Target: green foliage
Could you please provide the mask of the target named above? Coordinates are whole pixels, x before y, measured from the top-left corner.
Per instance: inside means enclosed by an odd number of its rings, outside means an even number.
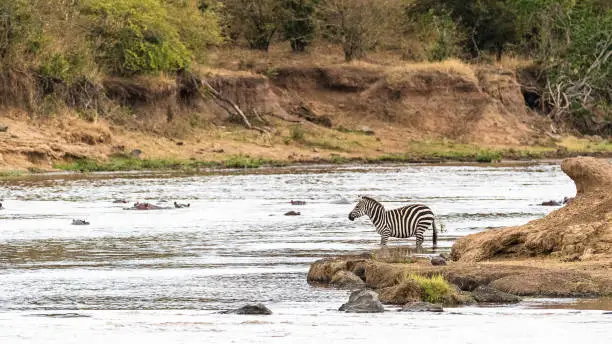
[[[164,71],[171,72],[187,67],[190,61],[190,55],[189,51],[180,39],[179,31],[176,26],[172,25],[167,9],[160,0],[87,0],[84,7],[84,13],[88,14],[92,22],[91,33],[93,39],[100,42],[97,50],[96,57],[109,72],[124,75],[129,75]]]
[[[420,43],[424,48],[426,56],[429,61],[441,61],[450,58],[460,56],[461,51],[460,44],[463,39],[463,34],[452,19],[449,13],[443,11],[438,14],[431,10],[416,19],[415,27],[412,31],[416,31],[417,36]]]
[[[0,54],[1,68],[8,64],[20,63],[19,59],[28,52],[28,43],[41,29],[41,25],[31,13],[34,9],[30,2],[26,0],[0,0]],[[37,51],[36,43],[31,46],[33,52]]]
[[[612,40],[612,3],[599,0],[570,1],[534,0],[533,3],[525,0],[519,2],[522,22],[526,32],[532,33],[525,44],[544,72],[544,100],[553,107],[552,118],[570,123],[584,133],[612,134],[612,121],[596,113],[605,114],[612,103]]]
[[[460,26],[467,36],[463,43],[464,48],[471,53],[473,57],[479,57],[481,50],[492,50],[496,52],[498,60],[501,60],[502,53],[507,44],[513,44],[518,42],[520,37],[519,33],[520,29],[518,20],[518,15],[514,0],[416,0],[408,9],[409,16],[415,19],[427,13],[432,13],[438,16],[450,15],[456,24]]]
[[[274,36],[282,25],[284,12],[280,0],[225,0],[225,13],[231,31],[241,35],[246,39],[251,49],[254,49],[267,51]]]
[[[205,61],[205,52],[210,45],[216,45],[222,43],[223,39],[221,35],[219,13],[221,9],[220,5],[217,1],[209,0],[165,0],[169,21],[176,28],[179,34],[181,42],[185,45],[198,61]]]
[[[423,276],[414,274],[410,274],[408,277],[416,282],[420,286],[421,290],[421,300],[432,303],[442,303],[450,297],[453,292],[453,290],[449,283],[440,275],[435,275],[428,277]]]
[[[282,5],[285,12],[284,18],[283,29],[284,39],[289,41],[292,49],[295,52],[303,52],[308,45],[310,45],[314,38],[315,30],[315,24],[314,17],[315,5],[319,0],[282,0]]]
[[[501,161],[502,157],[502,154],[498,151],[485,150],[481,150],[476,154],[475,159],[478,162],[488,163]]]

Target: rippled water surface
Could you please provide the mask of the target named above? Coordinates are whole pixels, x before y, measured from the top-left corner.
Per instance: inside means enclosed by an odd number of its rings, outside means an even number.
[[[61,177],[16,181],[0,181],[0,195],[6,209],[0,211],[0,343],[20,343],[145,342],[149,343],[242,342],[262,343],[313,342],[376,342],[383,338],[441,342],[513,342],[520,341],[609,343],[612,316],[600,311],[532,308],[540,301],[528,300],[516,306],[487,308],[469,307],[450,309],[443,314],[407,314],[391,312],[375,315],[349,315],[335,311],[346,300],[348,292],[311,287],[305,282],[309,264],[317,258],[345,253],[356,253],[377,248],[379,238],[366,218],[351,222],[346,218],[354,204],[340,204],[343,197],[353,202],[357,195],[366,194],[385,201],[387,208],[415,202],[431,205],[446,229],[437,251],[448,251],[455,238],[491,227],[521,224],[545,215],[554,208],[535,205],[543,201],[576,194],[574,184],[555,166],[543,165],[527,167],[415,166],[358,167],[305,173],[237,174],[174,177],[170,176],[94,178],[84,179]],[[218,315],[219,310],[231,309],[253,301],[265,303],[276,313],[269,317]],[[111,203],[118,198],[170,206],[174,200],[191,204],[191,208],[150,211],[124,211],[125,205]],[[414,246],[414,239],[391,239],[390,246]],[[72,218],[88,219],[90,226],[71,226]],[[301,217],[282,216],[289,210],[301,211]],[[291,206],[291,200],[306,200],[306,206]],[[432,253],[430,239],[426,238],[426,251]]]

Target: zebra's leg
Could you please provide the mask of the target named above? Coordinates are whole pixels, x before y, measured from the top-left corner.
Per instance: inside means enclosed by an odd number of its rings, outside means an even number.
[[[382,234],[381,235],[381,239],[380,244],[381,246],[385,246],[387,245],[388,237],[389,237],[388,234],[384,233]]]
[[[385,227],[379,232],[381,236],[380,246],[386,246],[388,239],[391,233],[390,229],[387,227]]]
[[[422,243],[424,242],[424,238],[423,233],[424,235],[425,228],[419,225],[417,228],[416,235],[415,233],[416,240],[416,244],[417,248],[422,247]]]

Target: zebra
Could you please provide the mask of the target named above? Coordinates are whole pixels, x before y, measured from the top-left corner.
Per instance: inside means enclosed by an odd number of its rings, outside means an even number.
[[[380,244],[385,246],[389,237],[404,238],[415,236],[417,247],[421,247],[424,240],[423,236],[423,232],[431,226],[433,227],[433,236],[432,240],[435,248],[437,241],[437,229],[434,220],[434,212],[428,207],[421,204],[415,204],[391,210],[385,210],[384,206],[372,198],[363,195],[353,210],[349,213],[348,217],[351,221],[364,215],[368,215],[376,228],[376,232],[381,235],[381,239]]]

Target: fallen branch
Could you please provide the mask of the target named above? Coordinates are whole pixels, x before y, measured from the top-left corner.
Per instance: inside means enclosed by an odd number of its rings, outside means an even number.
[[[205,86],[208,91],[213,97],[216,100],[217,104],[231,115],[233,114],[232,110],[242,118],[243,122],[248,129],[256,130],[262,133],[268,133],[268,131],[262,128],[252,125],[242,110],[232,101],[224,96],[214,88],[205,80],[201,80],[202,85]]]

